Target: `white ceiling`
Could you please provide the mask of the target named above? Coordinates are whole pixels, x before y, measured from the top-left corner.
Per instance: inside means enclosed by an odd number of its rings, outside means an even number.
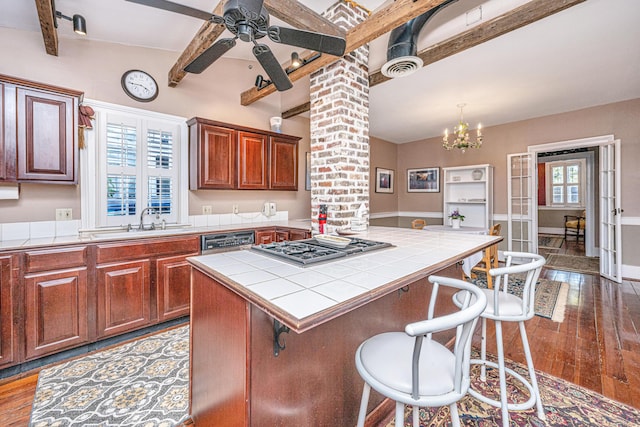
[[[440,135],[446,127],[452,128],[458,118],[457,104],[466,103],[465,118],[473,127],[480,120],[485,127],[640,97],[640,0],[588,0],[583,3],[483,44],[423,68],[414,74],[374,86],[370,92],[370,134],[388,141],[402,143]],[[66,15],[81,14],[86,18],[89,39],[149,47],[181,52],[203,23],[197,19],[118,0],[56,0],[56,9]],[[481,6],[483,22],[527,1],[525,0],[460,0],[435,15],[419,35],[418,51],[466,29],[466,12]],[[34,0],[0,0],[0,26],[40,32]],[[294,83],[294,88],[282,95],[283,111],[308,100],[308,78]],[[377,71],[386,60],[387,34],[370,43],[369,71]],[[225,56],[251,59],[250,44],[240,42]],[[210,12],[219,0],[177,0],[184,4]],[[284,64],[292,51],[290,47],[269,43],[279,60]],[[318,13],[324,10],[335,0],[300,0]],[[60,21],[58,30],[63,44],[65,37],[76,37],[69,22]],[[371,10],[383,5],[384,0],[359,0],[358,3]],[[271,24],[283,24],[273,18]],[[201,78],[190,75],[184,78]]]

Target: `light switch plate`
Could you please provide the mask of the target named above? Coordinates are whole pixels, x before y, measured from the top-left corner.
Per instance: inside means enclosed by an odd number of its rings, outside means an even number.
[[[202,214],[204,215],[208,215],[212,214],[212,206],[210,205],[206,205],[202,206]]]
[[[57,208],[56,211],[56,221],[61,221],[72,220],[72,209],[70,208]]]

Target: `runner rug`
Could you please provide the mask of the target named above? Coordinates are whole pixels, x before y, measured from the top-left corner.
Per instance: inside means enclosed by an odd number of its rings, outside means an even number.
[[[632,407],[607,398],[597,393],[536,370],[546,421],[540,421],[534,408],[524,411],[510,411],[510,426],[525,427],[559,427],[574,426],[586,427],[590,426],[603,427],[640,426],[640,411]],[[468,395],[457,403],[460,419],[460,425],[467,427],[502,426],[500,409],[488,405]],[[452,425],[448,407],[420,409],[420,427],[444,427]],[[472,369],[472,387],[485,394],[499,400],[499,380],[495,369],[487,370],[487,380],[485,384],[479,380],[479,367],[475,365]],[[525,402],[529,396],[525,387],[507,377],[507,381],[510,385],[507,389],[509,402]],[[528,379],[526,367],[507,360],[507,364]],[[408,407],[405,413],[405,427],[412,427],[412,411]],[[393,419],[386,427],[395,426]]]
[[[545,279],[539,279],[536,286],[534,306],[535,314],[541,317],[548,318],[556,322],[563,322],[569,287],[567,283]],[[523,280],[515,275],[510,276],[509,292],[521,298],[523,290]],[[486,276],[484,272],[477,272],[477,278],[472,280],[475,285],[487,289]]]
[[[598,275],[600,274],[600,266],[598,257],[577,256],[551,253],[547,256],[547,260],[545,267],[552,269],[573,272],[577,272],[585,274]]]
[[[188,415],[189,375],[189,326],[183,326],[102,351],[49,368],[43,369],[39,374],[29,427],[60,426],[98,426],[103,427],[122,426],[169,427],[178,426]]]
[[[560,249],[564,241],[564,237],[556,235],[538,235],[538,245],[540,248],[553,249]]]

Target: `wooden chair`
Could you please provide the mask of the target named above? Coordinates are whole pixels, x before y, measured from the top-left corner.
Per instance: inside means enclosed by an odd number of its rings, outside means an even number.
[[[484,272],[486,275],[488,290],[493,288],[493,277],[487,273],[492,268],[498,268],[498,243],[485,249],[482,260],[477,265],[472,268],[472,279],[478,277],[473,272],[478,271]],[[501,231],[501,224],[495,224],[490,228],[489,235],[494,236],[500,235]],[[462,274],[464,280],[466,280],[466,276],[464,272]]]
[[[569,215],[564,215],[565,223],[565,229],[564,238],[566,243],[568,234],[576,235],[576,242],[579,242],[581,235],[584,243],[585,236],[586,216],[586,211],[583,211],[581,216]]]
[[[426,225],[426,220],[422,219],[414,219],[411,223],[411,228],[414,229],[423,229],[427,224]]]

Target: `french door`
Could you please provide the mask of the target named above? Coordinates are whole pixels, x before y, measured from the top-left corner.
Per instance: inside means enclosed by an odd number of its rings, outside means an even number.
[[[507,154],[508,175],[508,251],[537,253],[537,216],[533,213],[536,206],[534,198],[535,192],[535,179],[533,175],[535,154],[531,153]]]
[[[621,283],[622,277],[621,232],[621,215],[620,184],[621,180],[620,159],[620,141],[616,140],[600,146],[600,274],[613,281]]]

